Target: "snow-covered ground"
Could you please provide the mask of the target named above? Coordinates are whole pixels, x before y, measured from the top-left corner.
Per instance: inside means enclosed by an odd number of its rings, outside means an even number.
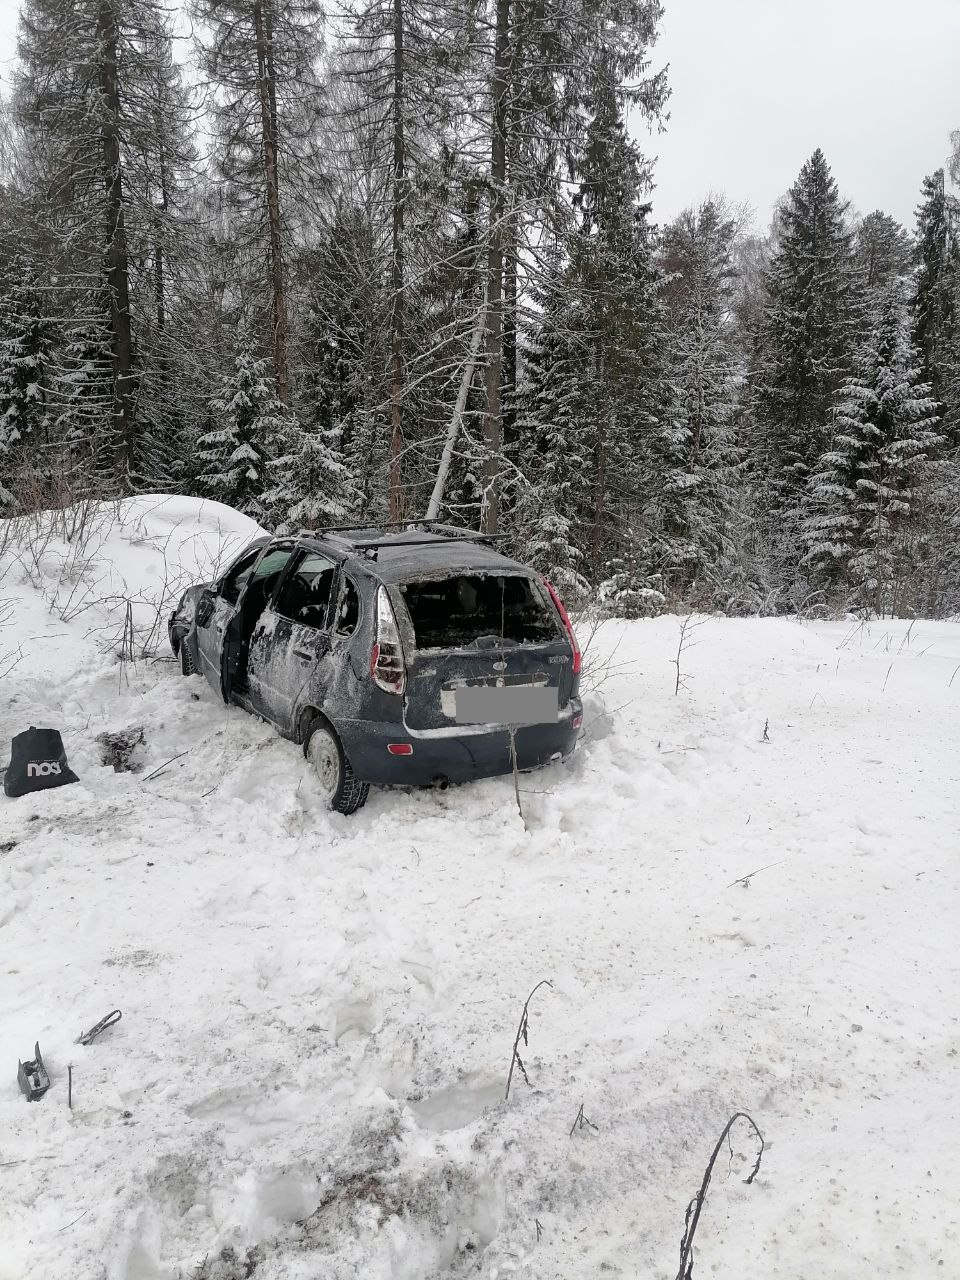
[[[0,738],[34,724],[58,726],[81,784],[0,804],[0,1280],[166,1280],[191,1276],[269,1280],[675,1277],[685,1209],[727,1117],[749,1110],[767,1141],[758,1179],[743,1184],[756,1152],[744,1128],[721,1154],[696,1238],[696,1275],[801,1279],[960,1276],[959,804],[960,624],[706,620],[693,631],[674,696],[678,619],[605,625],[591,643],[584,739],[572,763],[523,778],[523,821],[508,778],[444,792],[377,792],[354,819],[322,812],[300,751],[166,660],[138,656],[157,645],[157,600],[255,532],[249,521],[213,504],[141,499],[92,514],[83,536],[8,546],[0,566],[0,671],[23,652],[0,686]],[[96,734],[135,725],[144,727],[139,774],[101,766]],[[54,1082],[45,1099],[29,1105],[17,1090],[16,1065],[38,1040]],[[519,1078],[502,1101],[522,1001],[540,979],[522,1055],[532,1088]],[[75,1038],[115,1006],[124,1019],[86,1049]],[[131,597],[135,662],[117,660]],[[580,1106],[595,1127],[572,1128]]]

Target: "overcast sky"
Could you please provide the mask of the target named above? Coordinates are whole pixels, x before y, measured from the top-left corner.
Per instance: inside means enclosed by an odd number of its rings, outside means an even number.
[[[755,207],[758,225],[767,226],[774,201],[792,184],[805,158],[821,146],[844,195],[864,214],[879,207],[912,228],[922,177],[945,163],[951,130],[960,128],[960,0],[665,0],[666,11],[654,55],[654,67],[669,63],[672,94],[666,133],[645,140],[651,152],[659,157],[655,172],[654,213],[663,222],[713,189]]]
[[[951,129],[960,128],[960,0],[665,0],[666,12],[653,56],[655,67],[669,62],[672,93],[666,134],[643,138],[645,149],[658,156],[653,212],[662,223],[712,190],[754,206],[758,228],[767,226],[774,201],[791,185],[802,163],[818,145],[823,149],[843,192],[862,214],[881,207],[911,228],[922,177],[945,163]],[[15,40],[15,0],[0,0],[0,78],[8,85]]]

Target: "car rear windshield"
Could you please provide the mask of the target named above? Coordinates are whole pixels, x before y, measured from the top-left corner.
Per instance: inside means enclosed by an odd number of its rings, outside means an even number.
[[[432,579],[401,584],[400,589],[413,625],[417,647],[423,649],[477,647],[495,647],[499,644],[543,643],[560,638],[559,624],[553,609],[534,581],[517,575],[479,575],[463,574],[440,579]]]

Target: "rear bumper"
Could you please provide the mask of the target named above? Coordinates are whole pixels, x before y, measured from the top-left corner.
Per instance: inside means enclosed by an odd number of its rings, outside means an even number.
[[[340,721],[336,726],[353,769],[359,780],[377,785],[428,785],[440,779],[461,782],[511,773],[513,768],[509,732],[501,730],[433,736],[411,733],[401,725],[362,721]],[[574,750],[583,710],[579,699],[571,699],[557,723],[520,726],[515,734],[518,769],[525,770],[537,768],[570,754]],[[402,744],[412,746],[411,755],[394,755],[387,751],[388,744]]]

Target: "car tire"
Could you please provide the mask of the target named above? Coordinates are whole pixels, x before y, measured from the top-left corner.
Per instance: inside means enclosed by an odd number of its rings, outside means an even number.
[[[179,656],[181,673],[184,676],[191,676],[197,674],[197,670],[186,637],[182,637],[178,652]]]
[[[313,767],[322,797],[330,809],[345,815],[351,815],[364,805],[369,793],[369,784],[359,781],[355,775],[338,737],[330,725],[322,719],[314,719],[309,727],[304,740],[304,754]]]

